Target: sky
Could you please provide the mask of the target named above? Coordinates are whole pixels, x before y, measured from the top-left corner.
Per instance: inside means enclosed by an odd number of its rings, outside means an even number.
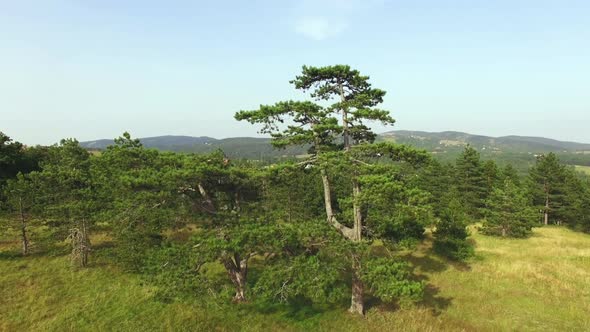
[[[76,138],[81,141],[116,137],[127,130],[135,137],[167,135],[209,136],[213,137],[258,136],[256,127],[234,120],[233,113],[284,100],[304,100],[307,96],[295,90],[289,82],[306,65],[348,64],[371,77],[372,86],[388,91],[382,108],[388,109],[397,121],[394,127],[372,126],[378,132],[399,129],[433,131],[453,130],[492,136],[515,135],[538,136],[590,143],[590,1],[586,0],[462,0],[264,0],[237,1],[61,0],[0,0],[0,131],[25,144],[53,144],[63,138]]]

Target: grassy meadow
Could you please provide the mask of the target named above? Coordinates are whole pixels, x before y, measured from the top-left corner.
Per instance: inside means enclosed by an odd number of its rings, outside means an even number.
[[[252,304],[236,305],[213,302],[201,304],[182,302],[166,302],[159,300],[153,287],[144,283],[140,277],[122,271],[108,263],[100,251],[108,250],[108,241],[100,237],[94,237],[95,250],[88,269],[73,269],[64,250],[57,249],[23,258],[18,255],[18,243],[12,234],[6,234],[0,241],[0,331],[229,331],[385,331],[389,330],[424,331],[590,331],[590,236],[558,227],[534,228],[534,235],[528,239],[510,240],[488,237],[473,232],[472,238],[476,243],[477,257],[468,264],[453,264],[426,254],[430,249],[427,241],[417,252],[403,256],[414,264],[416,274],[428,283],[427,293],[423,302],[414,307],[404,308],[374,304],[370,306],[365,319],[347,315],[345,303],[341,307],[279,306],[270,308]]]
[[[575,169],[580,172],[584,173],[588,175],[590,175],[590,166],[587,166],[575,165]]]

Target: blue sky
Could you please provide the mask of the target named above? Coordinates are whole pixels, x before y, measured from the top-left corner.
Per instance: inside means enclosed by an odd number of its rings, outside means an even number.
[[[590,1],[497,0],[491,1],[414,0],[410,1],[364,0],[198,1],[114,1],[0,0],[0,130],[26,144],[51,144],[66,136],[83,140],[115,137],[127,130],[137,137],[171,134],[221,137],[257,135],[255,127],[234,121],[233,115],[237,110],[256,108],[259,104],[306,97],[293,90],[288,82],[304,65],[348,64],[371,76],[372,84],[388,92],[384,106],[398,120],[394,128],[374,127],[379,132],[394,129],[437,131],[452,130],[495,136],[518,134],[590,142]]]

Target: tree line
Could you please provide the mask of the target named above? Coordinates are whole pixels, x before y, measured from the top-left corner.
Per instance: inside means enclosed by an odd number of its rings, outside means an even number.
[[[79,267],[89,266],[93,252],[92,235],[105,233],[114,243],[107,255],[112,262],[129,271],[142,274],[169,298],[221,297],[240,302],[251,300],[284,303],[303,300],[320,303],[339,303],[349,297],[351,313],[363,314],[367,296],[386,302],[410,303],[422,300],[426,284],[413,275],[412,266],[401,258],[399,252],[411,250],[424,241],[433,241],[433,253],[464,262],[474,256],[474,245],[468,234],[473,227],[490,236],[527,237],[533,228],[553,223],[590,233],[590,187],[588,179],[560,163],[555,154],[540,156],[525,178],[509,165],[501,169],[492,161],[482,161],[478,151],[468,146],[454,163],[441,163],[422,150],[386,142],[375,143],[376,135],[367,125],[374,121],[390,126],[396,121],[380,107],[386,92],[371,86],[369,77],[345,65],[322,67],[303,67],[302,73],[289,82],[307,97],[306,101],[283,101],[235,113],[236,121],[247,121],[272,138],[274,147],[309,146],[307,157],[269,165],[249,160],[229,160],[221,150],[207,154],[185,154],[148,149],[126,132],[100,154],[91,154],[71,138],[53,146],[28,148],[2,134],[0,142],[0,181],[5,229],[19,230],[23,256],[29,254],[36,240],[29,230],[42,230],[45,241],[68,244],[72,262]]]

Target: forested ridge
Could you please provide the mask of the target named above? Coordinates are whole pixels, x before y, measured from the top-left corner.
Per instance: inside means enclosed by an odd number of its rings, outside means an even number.
[[[441,132],[437,133],[417,131],[396,130],[378,134],[375,141],[388,141],[406,145],[425,150],[431,153],[434,158],[442,162],[453,162],[467,145],[479,151],[483,160],[493,160],[501,166],[512,164],[523,176],[535,162],[535,158],[540,154],[555,153],[563,163],[570,165],[590,166],[590,144],[559,141],[540,137],[507,136],[503,137],[493,137],[457,132]],[[232,137],[221,139],[207,137],[173,136],[163,136],[140,138],[141,143],[147,148],[154,148],[164,151],[168,151],[192,153],[210,153],[219,149],[223,150],[227,156],[236,159],[245,159],[258,160],[265,163],[274,163],[296,158],[304,158],[307,154],[308,146],[293,146],[283,149],[274,149],[270,138],[258,137]],[[115,143],[111,138],[92,141],[80,142],[82,146],[92,151],[99,151]]]
[[[306,146],[305,156],[273,162],[228,157],[221,149],[208,153],[178,153],[146,148],[127,132],[98,154],[89,153],[76,139],[66,139],[50,147],[27,147],[0,134],[0,183],[3,233],[18,236],[21,256],[44,255],[52,248],[69,252],[73,274],[96,267],[94,258],[138,277],[155,290],[157,299],[166,303],[220,304],[235,307],[255,304],[263,312],[276,305],[323,306],[363,316],[369,308],[393,306],[396,310],[422,305],[432,293],[430,282],[417,276],[410,253],[420,251],[427,242],[433,247],[425,255],[467,268],[477,258],[476,245],[471,236],[474,231],[490,241],[516,239],[529,242],[535,227],[560,227],[581,234],[590,233],[590,178],[561,162],[556,153],[538,154],[533,165],[523,173],[509,163],[499,165],[493,160],[483,160],[479,150],[467,144],[453,161],[440,161],[425,150],[378,139],[369,126],[373,121],[392,126],[395,121],[387,110],[379,108],[387,93],[371,85],[369,77],[345,65],[322,67],[303,66],[301,74],[289,81],[301,93],[302,99],[263,104],[258,109],[237,111],[234,119],[247,122],[270,138],[276,150]],[[95,247],[92,238],[105,238],[110,245]]]

